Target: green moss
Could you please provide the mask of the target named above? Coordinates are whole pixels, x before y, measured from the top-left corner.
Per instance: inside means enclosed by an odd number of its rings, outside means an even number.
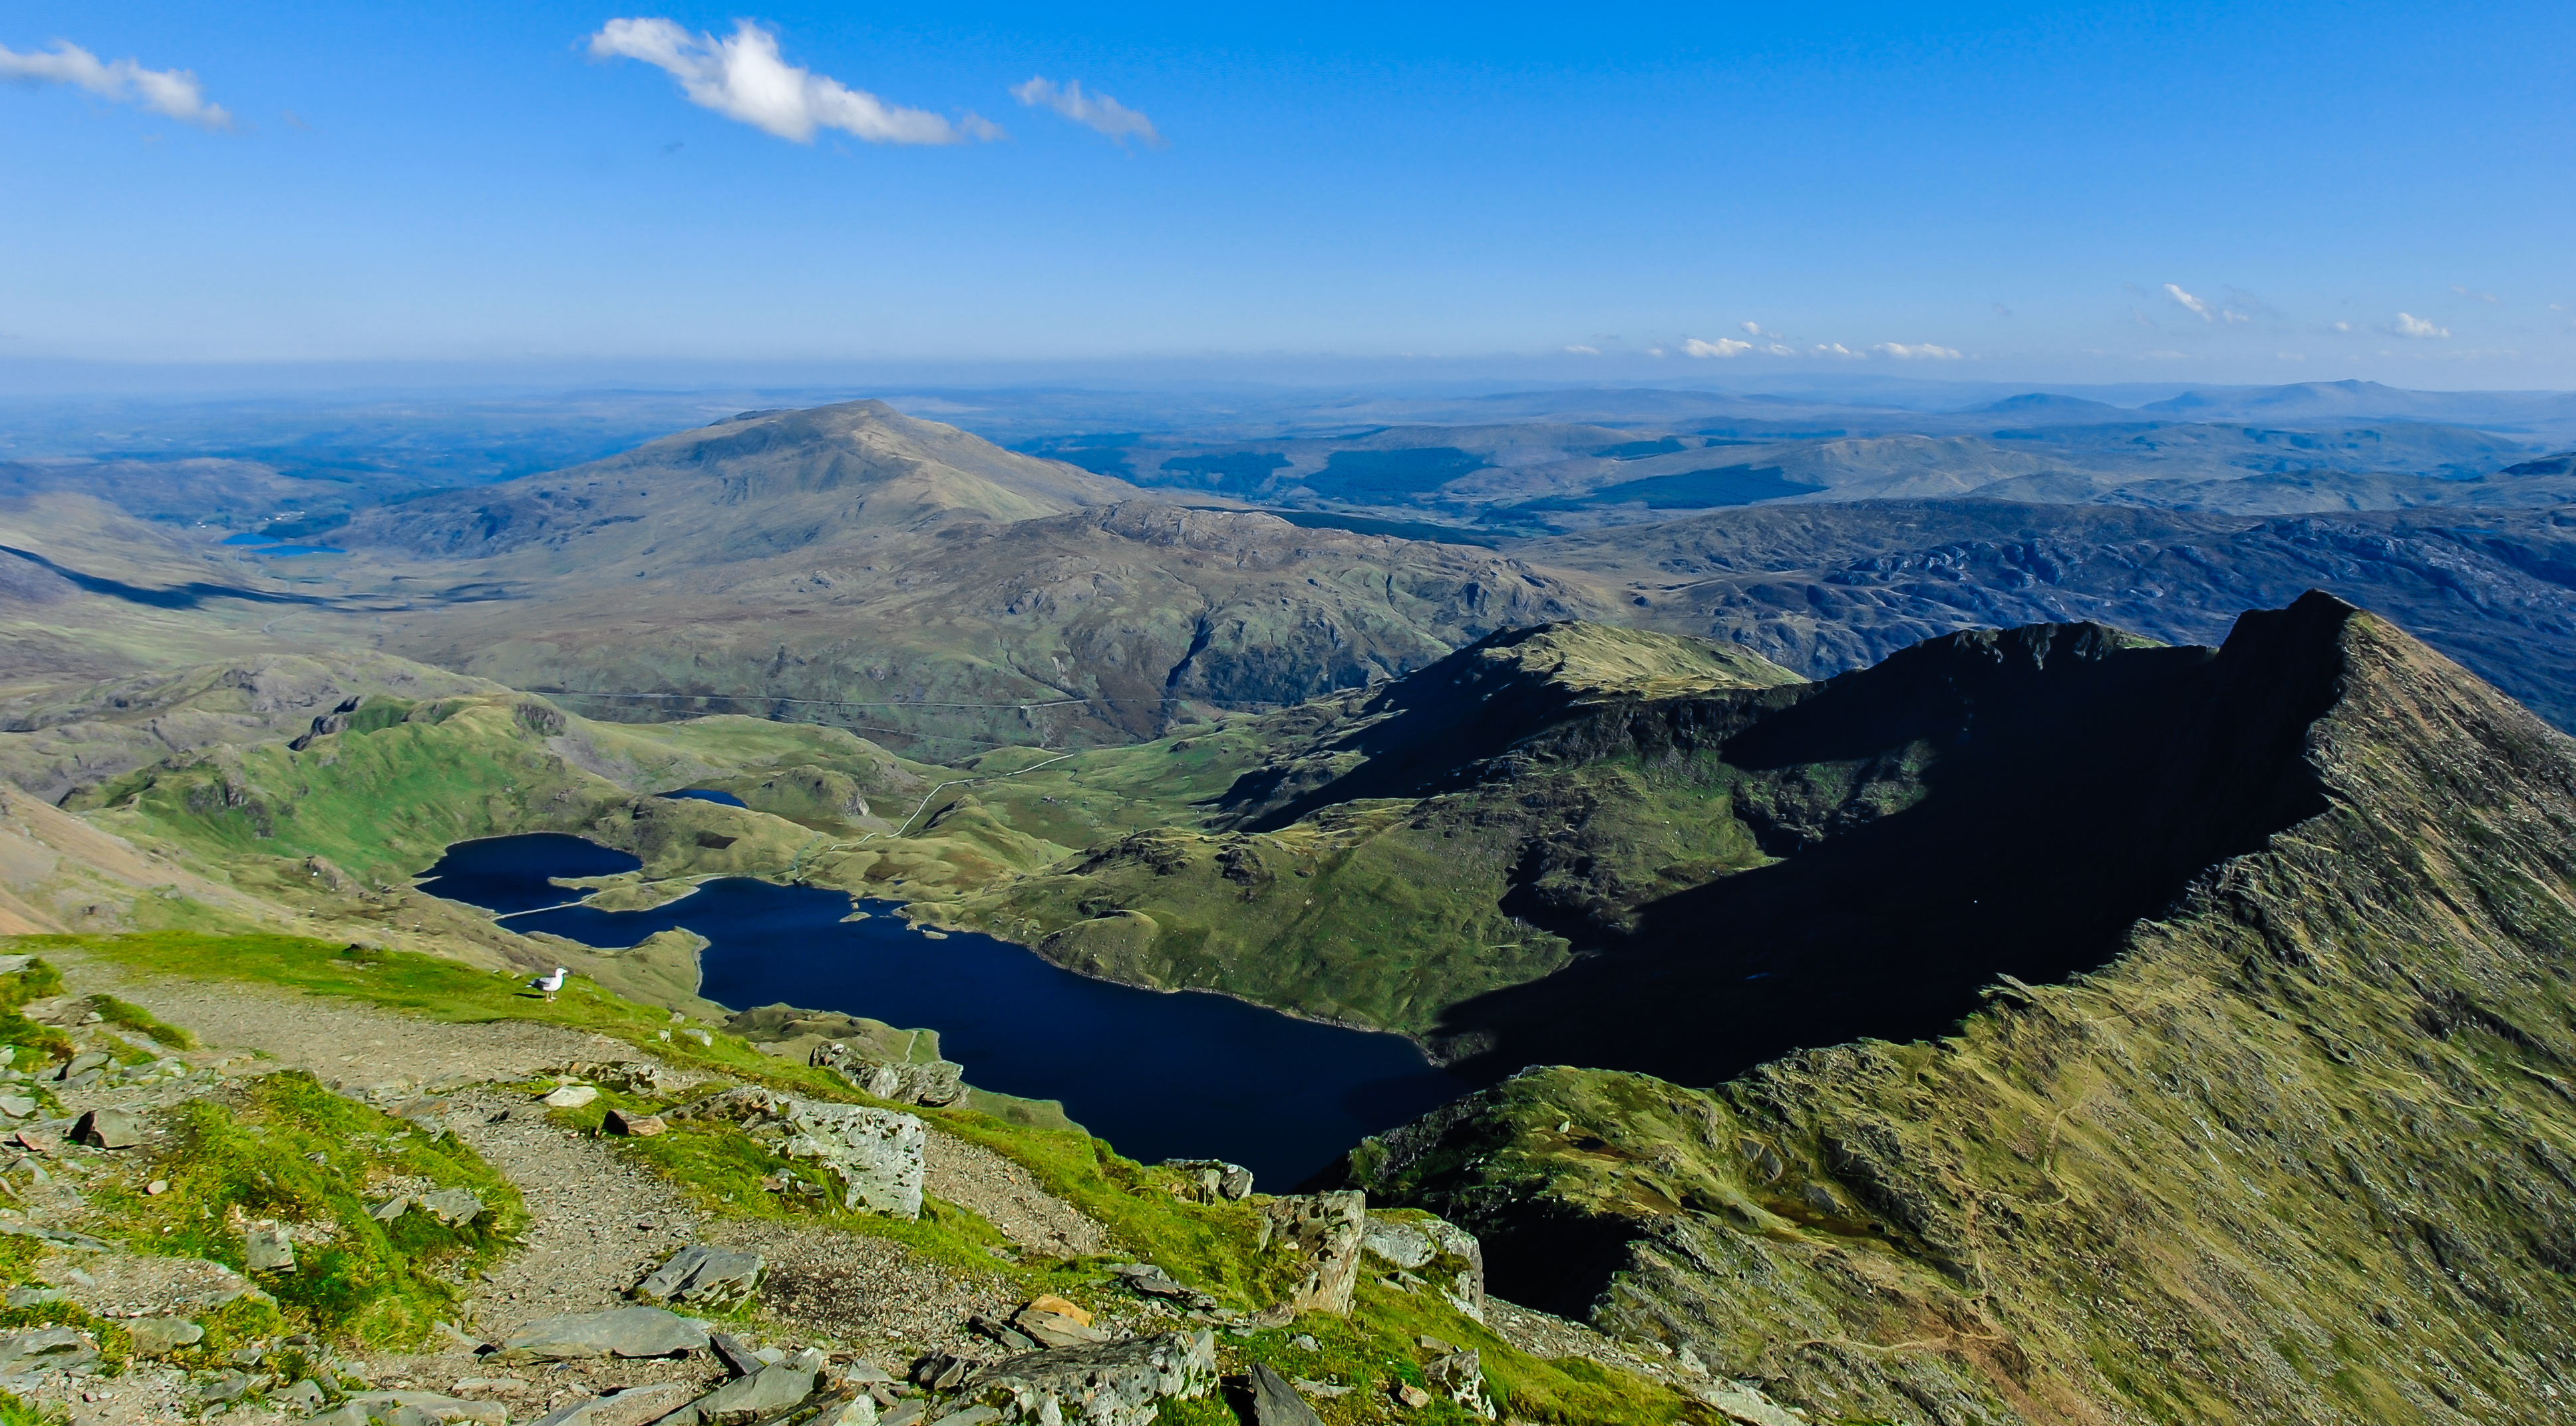
[[[204,1258],[243,1270],[245,1222],[269,1221],[320,1228],[327,1240],[296,1243],[293,1268],[254,1275],[290,1319],[312,1329],[384,1346],[415,1341],[438,1319],[454,1316],[462,1275],[501,1257],[526,1222],[517,1192],[470,1149],[448,1135],[433,1139],[406,1122],[331,1092],[303,1072],[282,1072],[242,1084],[226,1101],[190,1099],[169,1112],[170,1139],[143,1164],[92,1191],[90,1230],[142,1251]],[[472,1223],[452,1226],[415,1211],[381,1224],[368,1216],[370,1202],[390,1195],[388,1179],[430,1179],[438,1188],[471,1188],[487,1207]],[[160,1196],[142,1192],[144,1178],[168,1183]]]

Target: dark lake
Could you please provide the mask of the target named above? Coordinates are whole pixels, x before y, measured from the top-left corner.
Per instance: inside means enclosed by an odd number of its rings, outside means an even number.
[[[1213,994],[1152,992],[1081,977],[1006,941],[962,931],[937,940],[909,929],[890,901],[861,902],[872,918],[850,923],[847,893],[735,877],[710,881],[688,897],[651,911],[611,913],[581,907],[544,911],[582,894],[548,884],[547,878],[607,875],[638,868],[637,859],[570,835],[536,834],[457,843],[427,875],[424,891],[511,915],[511,929],[545,932],[602,948],[629,946],[655,932],[679,926],[707,937],[701,994],[734,1010],[778,1002],[940,1031],[944,1055],[965,1064],[968,1082],[1000,1093],[1061,1100],[1070,1116],[1132,1158],[1216,1157],[1251,1167],[1266,1191],[1286,1191],[1367,1135],[1404,1122],[1476,1086],[1435,1068],[1404,1038],[1319,1025]]]

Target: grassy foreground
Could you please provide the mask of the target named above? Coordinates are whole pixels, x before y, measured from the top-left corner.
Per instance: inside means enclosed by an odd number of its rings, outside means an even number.
[[[523,1220],[514,1192],[462,1144],[416,1140],[408,1126],[291,1073],[261,1078],[223,1104],[195,1100],[179,1110],[177,1145],[150,1169],[173,1186],[158,1197],[120,1186],[95,1194],[100,1221],[133,1247],[239,1261],[239,1239],[222,1225],[246,1217],[341,1224],[332,1246],[289,1275],[261,1275],[284,1321],[374,1343],[415,1340],[451,1309],[462,1274],[504,1252]],[[726,1128],[680,1123],[660,1137],[617,1142],[715,1212],[803,1218],[896,1240],[955,1269],[999,1276],[1025,1295],[1051,1291],[1096,1306],[1124,1296],[1107,1265],[1142,1258],[1235,1309],[1256,1310],[1284,1296],[1293,1260],[1257,1249],[1257,1212],[1250,1204],[1191,1202],[1176,1171],[1136,1164],[1081,1130],[1025,1124],[971,1110],[900,1107],[1026,1167],[1044,1187],[1109,1228],[1117,1246],[1102,1259],[1017,1261],[994,1254],[1008,1239],[969,1209],[932,1200],[917,1223],[841,1211],[822,1198],[764,1188],[801,1168]],[[270,985],[455,1023],[524,1019],[608,1035],[682,1066],[820,1099],[876,1104],[831,1073],[767,1057],[733,1034],[672,1035],[669,1014],[576,980],[552,1003],[521,992],[516,978],[417,953],[365,951],[300,937],[163,934],[17,938],[16,951],[72,951],[151,977],[195,977]],[[1422,1383],[1422,1336],[1479,1349],[1496,1404],[1520,1420],[1646,1426],[1715,1419],[1706,1408],[1658,1384],[1579,1359],[1551,1360],[1523,1354],[1434,1295],[1367,1275],[1352,1317],[1307,1316],[1284,1328],[1221,1338],[1231,1371],[1265,1360],[1287,1376],[1333,1377],[1362,1389],[1316,1405],[1332,1423],[1376,1418],[1393,1382]],[[496,1211],[469,1230],[442,1229],[417,1212],[388,1229],[365,1218],[363,1184],[396,1175],[474,1188]],[[599,1102],[558,1116],[587,1129],[610,1108],[658,1110],[679,1101],[606,1088]],[[1167,1405],[1164,1419],[1183,1426],[1232,1420],[1232,1408],[1212,1399]],[[1441,1423],[1476,1419],[1443,1399],[1409,1419]]]

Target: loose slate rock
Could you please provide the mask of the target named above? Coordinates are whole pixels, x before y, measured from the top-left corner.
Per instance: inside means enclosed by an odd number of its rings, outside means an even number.
[[[252,1272],[289,1270],[296,1267],[292,1241],[284,1229],[275,1227],[251,1227],[244,1231],[245,1265]]]
[[[203,1340],[205,1332],[202,1326],[186,1318],[174,1316],[139,1318],[127,1323],[134,1354],[143,1357],[158,1357]]]
[[[752,1421],[792,1407],[814,1392],[816,1373],[811,1370],[800,1370],[790,1362],[765,1367],[756,1374],[734,1379],[696,1402],[694,1409],[701,1421],[732,1423]]]
[[[599,1091],[594,1087],[583,1085],[568,1085],[559,1088],[543,1097],[542,1103],[551,1108],[580,1108],[599,1098]]]
[[[1291,1384],[1282,1378],[1266,1364],[1254,1363],[1250,1375],[1253,1411],[1253,1426],[1324,1426],[1319,1416]]]
[[[712,1311],[728,1310],[748,1300],[756,1291],[767,1267],[765,1257],[695,1244],[681,1250],[632,1288],[630,1295],[646,1302],[680,1301]]]
[[[139,1117],[129,1112],[113,1109],[94,1109],[83,1114],[75,1125],[72,1136],[75,1141],[104,1149],[124,1149],[139,1143],[143,1136],[143,1124]]]
[[[538,1418],[531,1426],[644,1426],[674,1413],[688,1402],[695,1390],[687,1384],[673,1382],[639,1386],[568,1404]]]
[[[523,1325],[500,1345],[500,1356],[513,1359],[570,1359],[611,1355],[632,1358],[669,1356],[706,1348],[710,1340],[701,1326],[664,1309],[635,1306],[601,1313],[545,1318]]]
[[[97,1360],[98,1348],[87,1335],[73,1328],[57,1326],[0,1337],[0,1374],[69,1367]]]
[[[415,1201],[416,1206],[450,1226],[467,1224],[486,1210],[480,1197],[469,1189],[451,1188],[420,1195]]]

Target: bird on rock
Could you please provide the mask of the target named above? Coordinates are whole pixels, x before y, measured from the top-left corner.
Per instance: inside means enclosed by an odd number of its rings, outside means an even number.
[[[559,966],[549,974],[540,975],[528,983],[530,987],[542,991],[547,1002],[553,1001],[565,982],[568,972],[567,968]]]

